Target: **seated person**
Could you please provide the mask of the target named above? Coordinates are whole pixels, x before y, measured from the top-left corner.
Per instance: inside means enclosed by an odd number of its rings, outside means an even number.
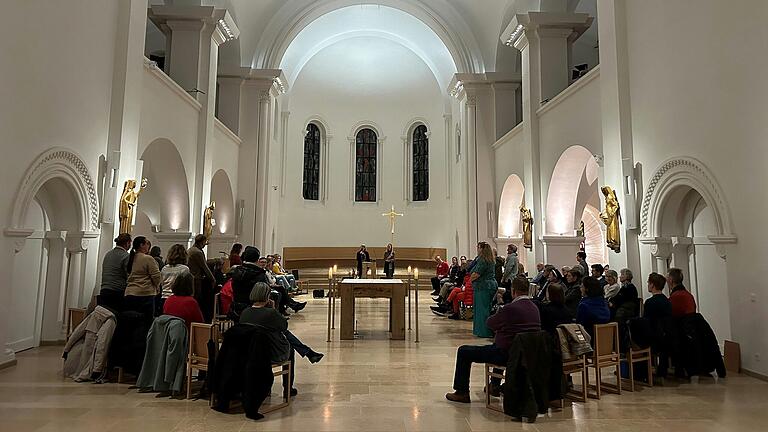
[[[565,298],[564,303],[571,313],[572,317],[576,315],[577,308],[582,298],[582,266],[574,266],[565,276],[566,281]]]
[[[556,333],[556,329],[558,325],[573,323],[575,317],[565,305],[565,296],[563,288],[561,284],[556,284],[549,287],[548,292],[549,298],[549,302],[545,304],[539,303],[539,308],[541,320],[541,325],[542,329],[552,334]]]
[[[463,286],[463,283],[467,274],[468,263],[466,256],[461,256],[459,266],[454,275],[450,275],[447,281],[441,283],[440,292],[437,298],[433,298],[438,304],[445,301],[450,293],[454,288]]]
[[[604,276],[605,267],[600,264],[592,264],[591,267],[591,276],[599,281],[601,287],[606,287],[607,281]]]
[[[687,315],[696,313],[696,303],[694,298],[692,295],[683,284],[684,277],[682,271],[678,268],[671,268],[668,270],[666,280],[670,287],[670,294],[669,298],[672,308],[672,317],[681,317]]]
[[[665,349],[665,345],[664,341],[665,333],[664,329],[667,322],[672,316],[672,305],[670,301],[663,292],[666,282],[665,277],[657,273],[651,273],[648,277],[647,284],[647,288],[651,295],[644,303],[643,314],[643,318],[648,319],[650,327],[654,333],[651,336],[651,342],[652,352],[659,355],[659,362],[657,368],[656,374],[661,377],[666,377],[669,361],[669,357]]]
[[[294,350],[304,357],[307,357],[312,364],[322,360],[323,354],[314,351],[305,345],[288,330],[288,322],[274,309],[274,302],[269,298],[270,287],[262,282],[257,282],[254,286],[250,295],[252,305],[241,312],[240,323],[245,324],[257,325],[267,329],[270,334],[269,338],[272,346],[272,362],[277,363],[291,359],[291,395],[295,396],[297,391],[293,386],[294,376]]]
[[[469,391],[470,373],[472,363],[489,363],[503,365],[507,363],[508,352],[516,333],[536,331],[542,330],[539,311],[528,295],[529,285],[527,279],[518,277],[512,280],[513,302],[502,307],[496,314],[489,317],[486,323],[489,328],[495,332],[494,343],[490,345],[480,346],[463,345],[458,348],[453,388],[455,392],[446,394],[446,398],[451,401],[466,403],[470,402]]]
[[[448,263],[442,260],[440,256],[435,256],[436,268],[436,276],[431,278],[431,282],[433,289],[432,295],[439,295],[440,291],[440,287],[444,280],[447,281],[449,273],[449,267]]]
[[[191,323],[196,322],[200,323],[204,322],[202,312],[197,302],[193,296],[194,286],[194,278],[190,272],[178,273],[171,288],[173,294],[166,299],[163,305],[163,314],[182,318],[189,330]]]
[[[266,282],[272,290],[277,292],[280,296],[277,303],[278,305],[278,311],[283,315],[288,316],[287,310],[288,306],[296,312],[301,311],[306,306],[306,302],[298,302],[294,300],[289,296],[286,288],[282,285],[278,284],[274,276],[269,268],[269,259],[266,257],[260,257],[257,263],[257,266],[265,271]]]
[[[610,302],[618,293],[622,286],[618,282],[618,275],[616,271],[610,269],[605,271],[605,275],[606,285],[603,287],[606,300]]]
[[[610,312],[607,302],[604,297],[604,291],[597,278],[592,277],[585,277],[582,282],[583,292],[584,296],[578,305],[576,317],[576,322],[582,325],[594,341],[594,324],[604,324],[610,322]]]
[[[621,287],[616,295],[609,300],[609,305],[612,315],[616,321],[622,323],[632,318],[636,318],[639,314],[638,291],[632,282],[633,276],[632,272],[625,268],[620,271],[619,280]]]
[[[461,287],[453,288],[451,292],[444,303],[435,307],[431,307],[434,313],[445,316],[447,314],[449,319],[460,320],[460,315],[459,313],[461,304],[472,305],[474,300],[472,284],[470,275],[466,275],[463,285]],[[449,311],[453,312],[449,315],[448,315]]]
[[[292,291],[296,289],[296,283],[295,278],[293,274],[286,271],[283,267],[281,261],[281,255],[277,254],[274,254],[273,257],[272,272],[278,277],[284,277],[290,287],[289,291]]]
[[[540,286],[541,287],[543,287],[546,282],[545,265],[546,264],[541,263],[537,263],[536,266],[537,272],[536,276],[534,276],[531,282]]]

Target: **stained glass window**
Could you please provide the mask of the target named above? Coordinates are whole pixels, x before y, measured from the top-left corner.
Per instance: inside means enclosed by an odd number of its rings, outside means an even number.
[[[319,200],[320,161],[320,141],[321,139],[319,127],[313,123],[308,124],[304,140],[303,186],[303,198],[309,200]]]
[[[413,132],[412,141],[412,201],[426,201],[429,197],[429,158],[427,128],[423,125],[418,125]]]
[[[362,202],[376,202],[377,168],[377,135],[373,130],[366,128],[359,131],[356,136],[355,193],[355,201]]]

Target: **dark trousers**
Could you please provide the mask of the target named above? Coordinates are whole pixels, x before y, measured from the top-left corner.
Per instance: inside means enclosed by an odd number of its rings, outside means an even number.
[[[124,291],[113,290],[109,289],[102,289],[97,297],[97,305],[109,308],[119,313],[124,310],[124,302],[125,296]]]
[[[314,351],[302,342],[293,334],[287,330],[283,333],[291,346],[297,353],[303,357],[305,357]]]
[[[434,292],[439,292],[440,290],[440,279],[437,277],[432,277],[431,279],[431,283]]]
[[[388,280],[393,278],[394,270],[394,262],[385,262],[384,265],[384,270],[385,276]]]
[[[124,311],[133,311],[138,312],[148,317],[153,317],[156,311],[155,304],[156,296],[137,296],[127,295],[124,299]]]
[[[508,356],[507,352],[499,348],[494,344],[482,346],[464,345],[458,347],[453,388],[459,392],[469,392],[470,375],[472,363],[489,363],[501,365],[506,365]],[[494,383],[498,384],[499,380],[494,378]]]

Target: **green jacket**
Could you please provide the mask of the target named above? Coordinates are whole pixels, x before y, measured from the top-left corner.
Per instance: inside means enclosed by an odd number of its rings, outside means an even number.
[[[168,315],[161,315],[155,319],[147,336],[147,345],[141,371],[136,382],[137,387],[142,389],[149,388],[155,391],[167,391],[180,392],[183,386],[189,340],[185,322],[180,318]]]

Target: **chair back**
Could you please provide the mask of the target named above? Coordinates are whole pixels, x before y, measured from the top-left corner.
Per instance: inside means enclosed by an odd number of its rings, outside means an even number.
[[[207,364],[208,360],[208,343],[212,336],[212,324],[196,323],[192,323],[190,329],[189,358],[193,363],[203,364]]]
[[[214,304],[213,317],[218,317],[220,316],[221,304],[221,293],[219,292],[214,295]]]
[[[619,330],[618,323],[613,322],[611,323],[594,325],[594,342],[595,356],[599,357],[610,356],[619,353]]]
[[[86,309],[78,308],[68,308],[68,317],[67,338],[86,317]]]

